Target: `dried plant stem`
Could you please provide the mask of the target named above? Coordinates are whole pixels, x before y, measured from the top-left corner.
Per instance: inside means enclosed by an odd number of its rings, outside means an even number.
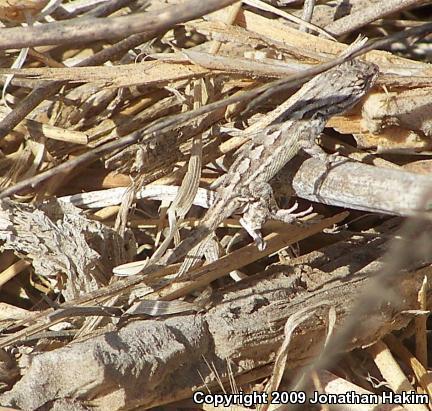
[[[26,96],[15,109],[0,122],[0,138],[4,137],[12,130],[34,109],[44,100],[57,93],[64,84],[64,82],[54,81],[52,82],[45,82]],[[145,33],[135,34],[125,39],[120,41],[114,45],[97,53],[92,56],[85,59],[78,63],[76,67],[95,66],[102,64],[111,59],[142,43],[151,39],[158,33],[164,30],[168,27],[166,22],[158,28],[147,29]],[[183,20],[179,20],[180,14],[176,15],[178,20],[171,22],[173,25]],[[197,14],[190,18],[200,16],[199,12]],[[208,9],[213,4],[207,4]]]
[[[342,36],[360,28],[376,20],[393,13],[415,6],[425,3],[424,0],[385,0],[379,3],[372,4],[368,7],[362,9],[345,17],[339,19],[326,26],[325,30],[335,36]]]
[[[0,41],[0,50],[47,45],[68,44],[76,42],[92,42],[96,40],[116,39],[142,32],[153,32],[166,30],[176,24],[200,17],[234,3],[237,0],[208,0],[204,2],[200,0],[193,0],[155,11],[101,20],[96,18],[81,19],[51,23],[33,27],[3,29]]]
[[[382,375],[395,393],[410,392],[414,391],[413,387],[410,383],[393,356],[385,342],[379,341],[366,349],[373,358]],[[410,404],[409,410],[427,411],[427,407],[421,404]]]
[[[315,0],[308,0],[304,2],[303,13],[302,19],[307,22],[309,23],[311,22],[314,9],[315,5]],[[305,24],[301,24],[299,28],[300,31],[309,32],[310,30]]]

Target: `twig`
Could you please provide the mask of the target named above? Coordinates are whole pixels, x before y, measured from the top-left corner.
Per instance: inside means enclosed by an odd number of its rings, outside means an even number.
[[[337,37],[351,32],[360,28],[367,24],[372,22],[385,16],[405,9],[425,3],[424,0],[385,0],[362,9],[347,16],[339,19],[329,24],[325,28],[326,31]]]
[[[370,212],[409,216],[419,211],[419,204],[424,193],[432,189],[432,185],[428,176],[423,176],[403,170],[382,168],[354,161],[344,160],[328,168],[323,160],[310,158],[305,161],[296,172],[292,180],[292,186],[297,196],[306,199],[336,206],[362,210]],[[286,174],[280,173],[279,180],[285,187],[291,187]],[[387,187],[394,187],[390,192]]]
[[[216,280],[225,276],[230,272],[260,259],[273,253],[289,245],[322,231],[325,227],[329,227],[342,221],[348,216],[348,212],[343,212],[334,216],[314,222],[310,221],[311,225],[303,227],[293,225],[278,233],[273,233],[265,237],[266,245],[265,250],[257,251],[255,244],[250,244],[229,254],[222,257],[218,260],[193,270],[188,275],[190,279],[169,284],[154,292],[146,296],[164,300],[173,300],[185,296],[190,293],[207,285]]]
[[[91,10],[83,14],[83,16],[88,17],[102,17],[107,16],[124,7],[128,6],[134,0],[111,0],[97,6]]]
[[[416,272],[421,275],[416,281],[421,282],[425,275],[430,272],[430,261],[426,256],[431,250],[421,250],[417,247],[412,247],[412,254],[406,251],[406,241],[400,241],[400,238],[413,238],[424,229],[424,221],[420,219],[408,219],[398,232],[397,236],[389,243],[387,255],[372,262],[356,273],[357,278],[364,274],[374,273],[374,280],[356,294],[356,298],[351,313],[357,314],[347,319],[332,338],[331,343],[326,345],[319,358],[314,361],[310,369],[325,368],[334,361],[341,347],[346,346],[347,342],[351,341],[352,336],[359,328],[358,318],[369,316],[385,301],[397,307],[401,301],[400,297],[403,291],[406,270],[410,270],[414,264],[421,262],[426,267]],[[300,390],[302,386],[296,385],[295,389]],[[399,286],[394,287],[395,284],[403,284]],[[414,287],[418,289],[420,285]]]
[[[392,334],[388,334],[384,339],[385,342],[393,353],[402,360],[405,365],[409,365],[414,373],[417,381],[420,386],[427,392],[429,396],[432,396],[432,378],[426,369],[421,363],[418,358],[411,353],[405,346],[401,341]]]
[[[276,192],[281,196],[291,195],[291,186],[297,197],[335,206],[372,212],[394,215],[410,216],[416,212],[420,201],[425,192],[432,190],[432,184],[430,178],[425,175],[420,175],[401,169],[376,167],[357,161],[344,161],[329,168],[323,159],[311,158],[304,161],[300,167],[294,173],[293,169],[297,168],[295,163],[281,171],[276,179]],[[79,207],[92,208],[106,207],[119,204],[126,189],[123,187],[77,194],[60,198],[64,201],[69,202]],[[148,199],[162,201],[173,201],[178,190],[178,186],[152,185],[136,191],[136,199]],[[200,188],[193,201],[195,205],[206,208],[210,207],[215,200],[216,196],[214,191]],[[393,187],[390,193],[387,187]],[[421,308],[426,311],[426,306]]]
[[[0,198],[8,197],[28,187],[34,187],[38,184],[48,179],[57,173],[70,171],[76,167],[98,159],[102,155],[111,151],[121,149],[142,139],[151,137],[154,132],[162,133],[166,129],[181,122],[190,120],[204,114],[227,106],[236,103],[253,99],[260,95],[259,100],[265,100],[276,91],[281,92],[285,90],[302,84],[312,77],[346,61],[375,49],[383,47],[407,37],[422,35],[432,31],[432,23],[428,23],[418,27],[412,28],[400,33],[369,43],[353,52],[338,57],[330,61],[292,75],[284,79],[278,80],[255,89],[204,106],[198,109],[165,118],[164,120],[153,123],[143,131],[138,131],[112,142],[106,144],[37,175],[22,181],[0,192]],[[0,137],[4,135],[4,125],[0,123]],[[32,93],[35,99],[37,95],[36,90]],[[4,119],[3,124],[9,116]],[[53,82],[54,85],[60,82]]]
[[[414,391],[414,389],[387,346],[384,342],[379,341],[366,349],[372,357],[377,367],[392,389],[395,393],[412,392]],[[428,409],[424,404],[410,404],[409,410],[414,411],[427,411]]]
[[[0,122],[0,138],[4,137],[11,131],[34,109],[43,101],[58,92],[65,82],[54,81],[52,82],[45,82],[39,87],[34,90],[27,96],[22,101],[17,107]],[[149,40],[161,31],[166,29],[165,25],[162,29],[147,30],[143,33],[133,35],[125,39],[120,41],[111,47],[109,47],[83,60],[76,65],[77,67],[90,66],[96,66],[102,64],[120,54],[144,42]],[[175,24],[181,20],[171,22]]]
[[[305,21],[309,23],[311,22],[315,4],[315,0],[307,0],[304,2],[302,19]],[[306,24],[301,24],[299,28],[300,31],[303,31],[307,33],[310,32],[310,28],[308,28]]]
[[[176,24],[197,18],[232,4],[238,0],[208,0],[204,2],[200,0],[193,0],[159,10],[119,17],[103,19],[96,18],[80,19],[44,24],[35,27],[2,29],[2,35],[0,41],[0,50],[47,45],[68,44],[76,42],[82,43],[99,40],[116,39],[128,36],[136,33],[162,31],[168,29]]]
[[[310,307],[324,300],[330,300],[337,310],[336,332],[355,310],[355,296],[373,281],[377,271],[366,273],[347,271],[345,264],[336,266],[346,273],[337,278],[333,270],[321,279],[315,271],[311,277],[302,273],[302,278],[317,280],[315,290],[303,290],[283,276],[269,278],[268,271],[247,280],[246,284],[231,288],[222,301],[220,295],[211,301],[212,307],[205,312],[162,319],[125,324],[119,334],[112,332],[37,356],[17,387],[2,396],[17,401],[18,395],[31,401],[59,401],[82,388],[82,380],[76,377],[83,368],[95,370],[90,376],[91,382],[81,396],[84,402],[92,393],[95,379],[99,387],[112,384],[120,393],[127,389],[130,378],[135,378],[141,387],[152,386],[151,395],[142,396],[142,390],[135,390],[127,399],[126,407],[137,406],[148,408],[191,396],[193,390],[203,386],[202,380],[214,388],[215,372],[207,370],[202,357],[215,366],[216,372],[222,375],[222,382],[226,382],[226,362],[220,358],[232,358],[235,380],[239,383],[240,376],[259,367],[259,373],[262,377],[263,365],[271,363],[283,337],[283,326],[289,318],[304,307]],[[418,305],[415,296],[418,287],[418,279],[425,275],[425,271],[404,273],[405,283],[393,283],[401,304],[396,306],[386,300],[379,308],[379,316],[357,315],[354,333],[346,345],[337,347],[339,352],[345,352],[354,348],[368,345],[393,330],[407,325],[411,317],[399,314]],[[288,366],[290,370],[306,365],[312,361],[312,355],[321,349],[327,330],[326,316],[321,312],[302,324],[299,331],[293,337],[288,356]],[[27,340],[34,332],[31,326],[1,340],[0,345],[11,345],[12,341]],[[168,370],[154,385],[149,369]],[[38,327],[43,330],[54,324],[45,322],[46,314],[40,317]],[[67,392],[59,389],[63,381],[68,381]],[[118,334],[122,344],[112,345]],[[115,360],[102,363],[101,356]],[[44,390],[48,383],[54,390]],[[255,370],[249,381],[259,374]],[[266,374],[272,371],[265,367]],[[190,367],[185,371],[184,363]],[[154,343],[156,337],[159,344]]]
[[[413,36],[419,36],[427,34],[432,31],[432,23],[428,23],[418,27],[412,28],[402,32],[397,33],[382,39],[372,41],[360,48],[347,55],[345,59],[341,56],[339,59],[341,60],[339,64],[343,62],[366,53],[372,50],[383,48],[403,39]],[[275,91],[276,87],[279,94],[294,86],[290,83],[285,83],[283,79],[272,83],[274,87],[264,91],[259,97],[252,102],[252,105],[249,105],[248,109],[251,109],[257,106],[261,102],[267,101]],[[327,69],[335,66],[333,64],[327,68]],[[324,67],[320,65],[316,67]],[[336,59],[332,61],[339,60]]]
[[[43,101],[58,92],[65,82],[59,81],[51,81],[49,82],[44,82],[38,87],[28,94],[0,123],[0,138],[5,137],[11,131],[34,109]],[[145,33],[133,35],[79,62],[75,67],[88,66],[94,66],[102,64],[120,54],[124,53],[128,50],[152,38],[156,33]]]
[[[425,367],[427,367],[428,361],[428,344],[427,337],[428,333],[427,328],[427,322],[428,316],[422,315],[414,319],[415,329],[415,356],[421,364]],[[422,310],[428,310],[427,297],[427,293],[429,286],[427,276],[423,280],[421,288],[418,294],[419,308]],[[430,390],[430,394],[432,394],[432,390]]]
[[[333,40],[336,39],[320,27],[310,23],[311,18],[315,2],[314,0],[308,0],[305,4],[305,12],[302,19],[294,15],[281,10],[271,5],[266,3],[261,0],[243,0],[243,4],[244,3],[252,7],[255,7],[261,10],[270,12],[275,14],[295,23],[299,24],[300,29],[301,31],[301,27],[307,28],[311,31],[315,31],[323,36]]]

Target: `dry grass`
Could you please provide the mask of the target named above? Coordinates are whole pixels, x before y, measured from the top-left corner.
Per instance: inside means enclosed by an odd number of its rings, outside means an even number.
[[[327,393],[398,393],[411,389],[432,395],[428,344],[432,239],[430,235],[432,87],[430,6],[418,1],[356,1],[346,11],[341,1],[337,9],[329,3],[295,2],[248,0],[243,2],[212,0],[0,1],[0,73],[3,85],[0,112],[0,288],[0,405],[32,410],[43,405],[30,391],[31,379],[40,378],[43,401],[100,409],[152,408],[162,404],[200,408],[189,401],[193,391],[206,386],[215,393],[228,386],[263,392],[307,388]],[[314,214],[299,226],[270,221],[263,227],[267,246],[262,252],[245,236],[236,215],[222,224],[203,265],[179,280],[174,279],[179,265],[163,266],[146,276],[139,275],[149,258],[155,261],[191,232],[215,197],[210,185],[223,175],[242,145],[272,122],[273,111],[306,80],[333,63],[359,34],[380,42],[360,50],[361,58],[379,65],[380,75],[374,90],[350,112],[331,118],[319,142],[324,149],[345,156],[345,163],[330,170],[317,160],[299,156],[272,182],[280,204],[289,207],[292,194],[305,211],[312,203]],[[135,324],[156,328],[171,321],[186,322],[192,317],[208,323],[227,302],[240,306],[229,314],[245,324],[266,305],[279,304],[281,315],[265,313],[243,331],[245,350],[222,354],[231,345],[230,333],[220,334],[209,325],[207,343],[187,342],[198,353],[205,344],[196,371],[177,369],[162,353],[179,342],[169,333],[142,341],[144,351],[163,368],[160,385],[147,379],[149,371],[124,371],[120,379],[105,377],[118,366],[99,363],[106,375],[77,393],[88,381],[67,380],[67,365],[57,379],[65,381],[61,388],[49,378],[59,371],[47,364],[39,376],[27,362],[37,352],[62,356],[62,347],[87,344]],[[431,405],[345,407],[344,409],[427,410]],[[128,391],[128,377],[145,387],[145,394]],[[282,279],[290,282],[288,298],[274,285]],[[314,10],[312,20],[304,21],[308,7]],[[77,349],[77,365],[85,367]],[[228,320],[221,316],[221,330]]]

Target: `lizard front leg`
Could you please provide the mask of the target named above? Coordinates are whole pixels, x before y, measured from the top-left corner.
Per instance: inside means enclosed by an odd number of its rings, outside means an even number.
[[[336,151],[335,153],[329,154],[325,151],[322,148],[315,140],[306,135],[302,135],[298,142],[303,151],[307,154],[311,156],[319,159],[325,162],[328,171],[332,165],[345,161],[339,157],[339,153]]]
[[[242,191],[242,196],[248,198],[248,202],[240,222],[243,227],[253,239],[260,251],[266,247],[260,230],[265,222],[270,219],[282,221],[286,223],[293,223],[299,218],[309,214],[312,210],[312,206],[303,212],[293,213],[298,207],[297,203],[288,209],[279,209],[275,200],[272,188],[267,182],[253,182],[248,187]]]

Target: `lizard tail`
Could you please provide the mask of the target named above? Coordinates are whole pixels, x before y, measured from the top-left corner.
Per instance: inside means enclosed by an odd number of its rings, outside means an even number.
[[[201,242],[207,238],[212,232],[205,226],[198,226],[195,230],[176,247],[173,249],[171,253],[165,255],[166,258],[163,258],[161,262],[164,265],[168,265],[176,263],[189,254],[190,251],[199,246]]]
[[[184,240],[174,249],[167,259],[166,264],[172,264],[177,262],[184,257],[186,257],[181,266],[177,276],[178,277],[182,276],[197,264],[201,259],[207,246],[209,240],[218,226],[224,219],[235,211],[236,207],[230,204],[228,206],[225,202],[221,201],[214,205],[211,211],[207,213],[198,227]]]
[[[187,254],[183,262],[180,267],[176,277],[179,278],[192,269],[200,261],[204,254],[209,240],[210,238],[210,234],[198,244],[190,250]]]

